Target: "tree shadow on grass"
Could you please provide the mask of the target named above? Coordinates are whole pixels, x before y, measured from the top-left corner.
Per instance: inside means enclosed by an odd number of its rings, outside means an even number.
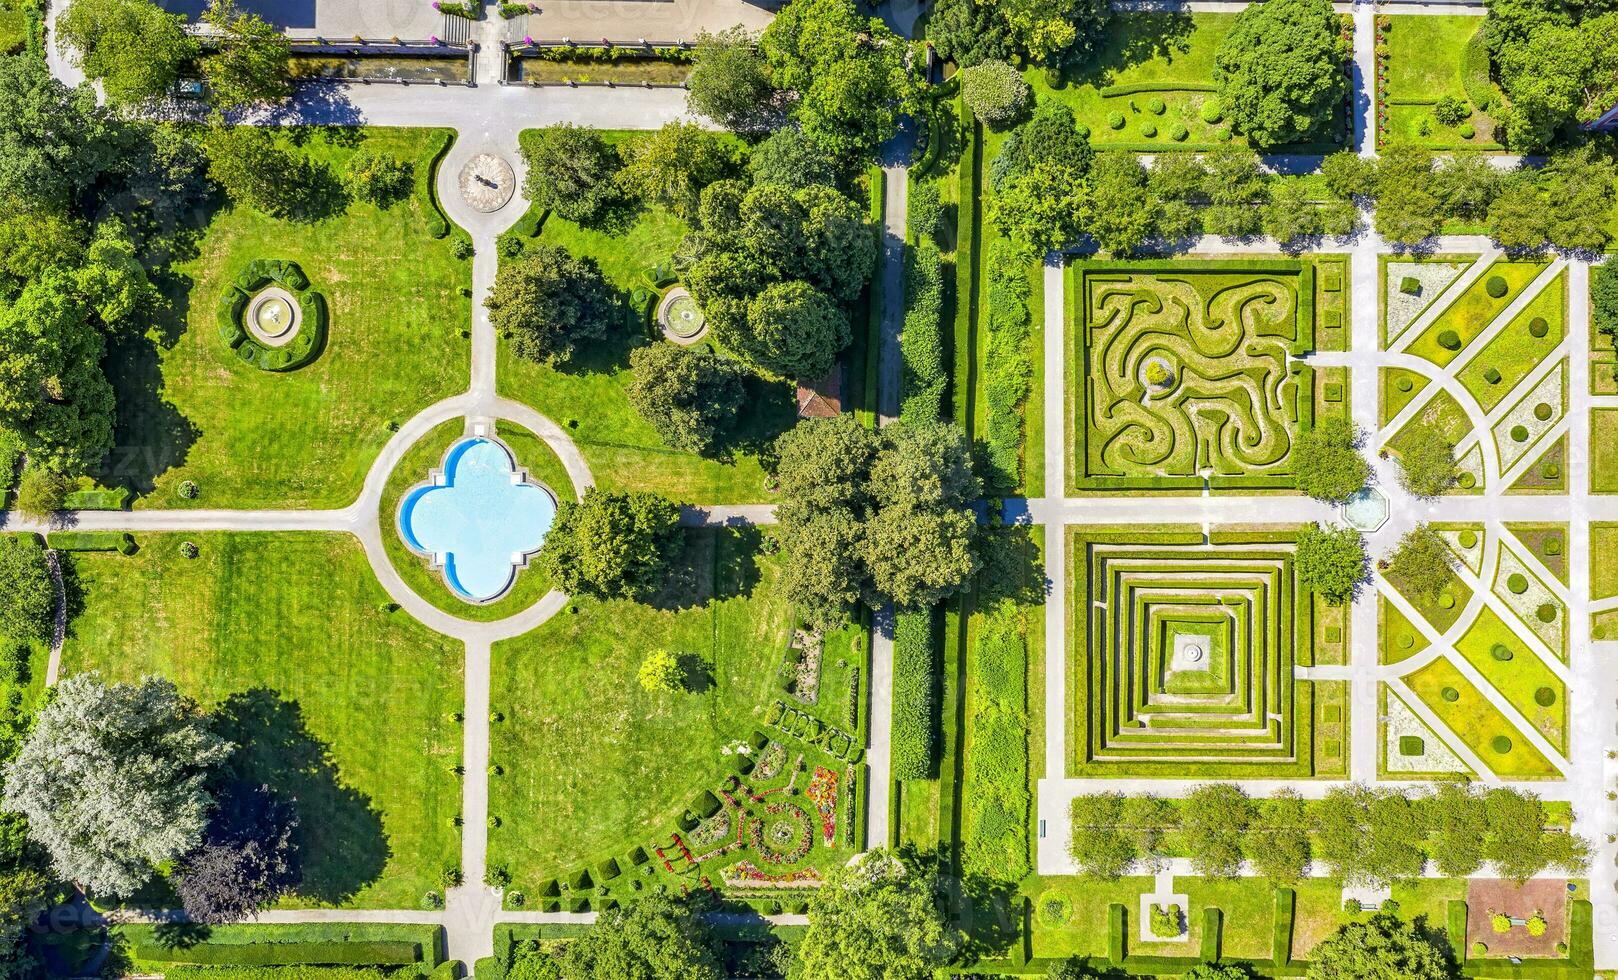
[[[113,447],[103,462],[98,477],[106,485],[123,485],[140,495],[152,493],[158,476],[185,463],[191,447],[202,433],[163,393],[164,382],[159,343],[145,336],[119,340],[113,347],[106,361],[118,404]]]
[[[1142,13],[1116,18],[1112,30],[1123,36],[1114,44],[1109,37],[1094,59],[1061,70],[1061,79],[1066,84],[1093,84],[1099,87],[1110,84],[1119,73],[1133,66],[1158,58],[1164,58],[1172,64],[1175,57],[1189,51],[1189,38],[1195,28],[1192,16],[1184,11]],[[1186,78],[1189,82],[1205,83],[1212,80],[1205,78]]]
[[[755,560],[762,538],[757,528],[750,527],[686,528],[684,546],[674,561],[664,582],[646,601],[648,606],[666,611],[705,607],[714,601],[749,597],[761,577]]]
[[[381,877],[391,853],[379,811],[370,798],[345,784],[330,754],[330,746],[310,735],[297,702],[282,698],[278,692],[261,688],[234,693],[221,704],[215,714],[215,731],[239,746],[230,763],[235,778],[253,785],[261,784],[295,805],[299,820],[298,843],[304,871],[296,895],[323,904],[341,904]]]

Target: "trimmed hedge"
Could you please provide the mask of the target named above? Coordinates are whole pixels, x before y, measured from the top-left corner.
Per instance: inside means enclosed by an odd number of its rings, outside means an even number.
[[[900,612],[895,618],[891,755],[891,775],[894,780],[920,779],[931,776],[936,750],[938,722],[937,674],[939,654],[936,643],[933,614],[930,609],[918,612]]]
[[[47,533],[46,538],[47,547],[60,551],[75,551],[94,552],[117,551],[125,555],[131,555],[137,550],[133,536],[126,532],[110,531],[61,531]]]
[[[1446,910],[1446,930],[1451,945],[1464,965],[1468,946],[1466,941],[1467,931],[1468,903],[1463,900],[1449,900]]]
[[[134,949],[135,960],[204,965],[245,966],[316,965],[337,965],[392,966],[416,963],[422,959],[422,948],[419,942],[385,941],[355,942],[322,941],[318,942],[202,943],[189,946],[136,945]]]
[[[1200,945],[1199,958],[1204,963],[1216,963],[1220,959],[1221,949],[1222,911],[1212,906],[1203,908],[1203,921]]]
[[[309,281],[297,263],[283,260],[255,259],[247,264],[221,296],[216,309],[220,338],[241,360],[263,370],[286,371],[300,367],[315,359],[324,350],[327,326],[327,311],[323,295],[309,288]],[[287,290],[299,306],[301,319],[297,334],[284,346],[277,347],[261,343],[253,338],[242,321],[253,295],[273,283]]]
[[[959,166],[957,193],[958,206],[955,263],[954,319],[953,330],[956,360],[960,361],[971,348],[971,339],[975,331],[978,301],[979,251],[981,243],[979,176],[982,151],[981,129],[974,121],[968,124],[966,147]],[[970,417],[970,406],[964,404],[967,386],[963,384],[953,394],[955,420],[965,423]],[[958,376],[967,377],[964,365],[957,365]]]
[[[1464,45],[1460,59],[1460,73],[1462,85],[1470,102],[1480,110],[1488,111],[1494,104],[1494,90],[1491,80],[1490,59],[1485,36],[1485,23],[1480,21],[1477,29]]]
[[[1124,963],[1126,910],[1122,904],[1114,903],[1108,906],[1108,958],[1113,963]]]
[[[907,251],[906,274],[906,310],[900,344],[903,371],[900,418],[907,423],[931,423],[941,420],[948,378],[942,320],[944,295],[942,258],[937,243],[925,236]]]
[[[426,167],[417,169],[418,193],[425,193],[427,200],[425,216],[428,233],[434,238],[441,239],[449,236],[451,225],[438,199],[436,187],[437,173],[443,159],[453,145],[456,135],[454,131],[445,131],[440,134],[440,144],[433,154]]]
[[[979,628],[971,660],[968,708],[971,736],[966,743],[964,765],[966,784],[960,863],[964,872],[1013,885],[1029,873],[1029,763],[1026,739],[1028,652],[1020,610],[1006,605],[988,614]]]
[[[110,489],[95,489],[72,491],[64,497],[63,508],[67,510],[120,510],[124,508],[130,495],[130,490],[124,486]]]
[[[182,965],[165,969],[164,976],[170,980],[384,980],[389,974],[381,969],[357,967],[328,967],[305,965],[277,967],[237,966],[188,966]],[[454,966],[446,962],[445,966]]]
[[[1275,890],[1272,932],[1272,961],[1275,966],[1284,966],[1291,958],[1291,950],[1294,931],[1295,905],[1295,890],[1289,887],[1280,887]]]
[[[984,373],[988,470],[984,475],[988,495],[1011,495],[1021,484],[1025,431],[1024,407],[1032,389],[1033,365],[1028,351],[1031,319],[1027,303],[1031,288],[1023,265],[1008,242],[999,238],[992,243],[987,254],[987,306]]]
[[[1137,83],[1103,87],[1099,92],[1102,97],[1118,97],[1144,93],[1185,92],[1216,92],[1218,87],[1210,83],[1196,83],[1169,81],[1148,81]]]

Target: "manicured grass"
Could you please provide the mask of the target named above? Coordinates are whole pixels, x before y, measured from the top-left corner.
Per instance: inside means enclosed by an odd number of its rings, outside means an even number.
[[[517,887],[536,897],[539,882],[613,855],[621,860],[633,847],[667,843],[680,814],[699,792],[719,789],[725,774],[736,770],[732,748],[756,730],[781,734],[765,725],[764,712],[773,700],[785,697],[779,675],[794,622],[790,597],[780,589],[781,558],[758,555],[757,532],[692,530],[674,580],[650,604],[575,598],[576,613],[563,613],[530,634],[494,646],[493,709],[505,718],[492,729],[491,761],[505,770],[490,783],[491,813],[503,822],[490,833],[490,861],[510,869]],[[867,688],[863,640],[856,652],[853,630],[827,637],[817,706],[799,706],[845,731],[852,668],[861,669],[860,696]],[[676,694],[646,692],[636,679],[644,655],[656,648],[699,659],[702,667],[694,690]],[[847,808],[839,806],[839,845],[828,850],[817,843],[807,859],[825,870],[852,854],[840,835]],[[752,854],[741,851],[701,866],[719,888],[718,869]],[[782,741],[794,755],[804,747],[784,736]]]
[[[1569,584],[1568,553],[1568,527],[1566,523],[1543,522],[1514,522],[1506,524],[1506,528],[1565,586]],[[1596,552],[1596,554],[1612,554],[1609,552]]]
[[[1418,427],[1436,428],[1453,445],[1459,443],[1471,429],[1471,423],[1465,411],[1449,392],[1441,390],[1435,393],[1388,443],[1388,448],[1396,455]]]
[[[1618,596],[1618,561],[1591,561],[1590,566],[1590,599],[1597,600]],[[1618,523],[1606,522],[1592,522],[1589,529],[1589,552],[1593,555],[1618,556]]]
[[[1560,343],[1564,334],[1566,313],[1566,276],[1559,275],[1513,318],[1511,322],[1459,371],[1459,378],[1468,391],[1477,399],[1485,412],[1492,410]],[[1537,319],[1544,319],[1546,328],[1546,336],[1535,338],[1531,331],[1531,324]],[[1490,382],[1485,373],[1492,369],[1498,373],[1498,381]]]
[[[430,471],[440,467],[449,446],[465,435],[465,420],[456,418],[439,425],[413,446],[402,458],[385,485],[379,507],[383,544],[390,560],[412,591],[437,607],[467,620],[492,621],[516,614],[541,599],[551,588],[550,578],[535,565],[519,571],[510,591],[494,602],[479,604],[466,602],[449,590],[440,570],[432,567],[431,561],[413,552],[404,542],[397,528],[398,508],[403,494],[427,478]],[[547,485],[561,502],[575,499],[577,493],[560,461],[542,438],[515,423],[499,421],[495,432],[516,456],[519,467],[527,471],[530,479]]]
[[[1600,640],[1618,639],[1618,609],[1611,609],[1591,615],[1591,635],[1593,639]]]
[[[1456,645],[1456,650],[1528,720],[1550,743],[1566,754],[1568,733],[1567,691],[1564,684],[1526,643],[1491,608],[1485,607]],[[1551,706],[1541,706],[1536,701],[1536,691],[1548,687],[1556,696]],[[1513,658],[1509,661],[1498,661],[1491,652],[1497,644],[1512,650]]]
[[[1267,878],[1245,878],[1227,881],[1200,877],[1176,878],[1176,890],[1185,893],[1190,907],[1184,910],[1190,941],[1143,942],[1138,939],[1139,896],[1155,891],[1151,877],[1128,877],[1107,881],[1066,876],[1054,877],[1031,876],[1022,884],[1021,892],[1034,900],[1033,932],[1034,956],[1043,958],[1073,955],[1103,957],[1107,954],[1108,906],[1121,903],[1126,908],[1126,948],[1130,955],[1188,957],[1190,963],[1197,956],[1202,930],[1203,909],[1216,906],[1224,913],[1222,930],[1223,954],[1235,958],[1269,959],[1275,884]],[[1065,897],[1073,911],[1067,923],[1057,925],[1039,916],[1041,896]]]
[[[1433,320],[1426,330],[1409,345],[1407,352],[1427,359],[1441,366],[1446,366],[1466,348],[1546,267],[1546,263],[1521,261],[1499,260],[1490,265],[1469,287]],[[1500,298],[1491,297],[1487,291],[1487,283],[1497,275],[1507,283],[1507,292]],[[1455,331],[1460,341],[1460,346],[1453,350],[1440,345],[1438,338],[1447,331]]]
[[[1389,121],[1380,129],[1384,139],[1410,141],[1435,148],[1471,149],[1498,142],[1494,136],[1495,121],[1469,103],[1461,72],[1462,52],[1468,40],[1481,27],[1484,18],[1473,15],[1438,16],[1396,16],[1387,18],[1388,77],[1383,101],[1388,103]],[[1463,137],[1459,126],[1445,126],[1434,117],[1433,107],[1444,96],[1456,97],[1473,110],[1469,121],[1476,135],[1470,140]]]
[[[531,405],[561,424],[578,423],[568,430],[603,489],[652,489],[686,502],[729,503],[769,501],[763,470],[755,452],[741,451],[732,459],[707,459],[668,447],[629,404],[625,390],[630,380],[629,351],[646,343],[662,342],[654,326],[634,319],[617,338],[583,349],[568,363],[552,367],[515,356],[508,344],[500,344],[498,371],[500,393]],[[537,240],[596,260],[605,276],[628,296],[635,288],[646,286],[641,274],[656,267],[671,271],[674,252],[689,228],[666,208],[640,211],[626,231],[589,230],[550,214],[542,219]],[[795,421],[794,388],[786,382],[758,383],[751,392],[742,435],[749,444],[772,438]],[[627,134],[607,133],[614,143],[631,137]]]
[[[245,774],[298,797],[306,874],[304,885],[291,904],[415,909],[426,891],[437,888],[439,869],[458,863],[459,833],[450,823],[460,810],[460,782],[451,769],[459,760],[461,733],[451,716],[462,708],[462,647],[381,606],[387,601],[355,539],[339,534],[192,534],[201,555],[192,561],[178,555],[182,535],[145,535],[135,557],[96,553],[74,556],[85,607],[73,620],[62,663],[64,675],[95,669],[110,679],[134,680],[150,673],[165,676],[207,705],[228,705],[224,733],[240,745],[235,762]]]
[[[1416,695],[1500,778],[1540,779],[1561,777],[1560,771],[1536,749],[1447,659],[1439,658],[1420,670],[1408,675],[1404,678]],[[1492,745],[1494,738],[1503,734],[1513,745],[1508,753],[1499,753]],[[1441,697],[1444,688],[1453,688],[1459,695],[1458,701],[1450,702]]]
[[[1394,664],[1419,654],[1429,645],[1425,635],[1387,599],[1379,596],[1378,605],[1380,619],[1379,630],[1379,663]],[[1409,637],[1410,647],[1403,646],[1403,637]]]
[[[1567,453],[1568,439],[1565,432],[1546,448],[1535,462],[1531,463],[1507,492],[1512,493],[1565,493],[1567,489]]]
[[[1315,255],[1316,270],[1315,285],[1315,347],[1322,351],[1347,351],[1349,346],[1352,317],[1352,287],[1350,266],[1346,256],[1338,255]],[[1314,175],[1306,175],[1303,179],[1312,179]]]
[[[1443,634],[1457,620],[1472,595],[1472,589],[1452,571],[1449,575],[1449,580],[1436,599],[1416,594],[1405,581],[1394,575],[1389,575],[1388,580],[1435,629]],[[1447,606],[1442,599],[1446,594],[1454,599],[1453,603]]]
[[[1406,405],[1416,398],[1427,385],[1430,379],[1421,373],[1402,368],[1392,368],[1384,367],[1379,369],[1381,374],[1381,390],[1382,402],[1380,422],[1384,426],[1390,423]],[[1408,389],[1401,387],[1408,381]]]
[[[1208,149],[1223,145],[1247,146],[1244,136],[1230,136],[1228,122],[1207,123],[1199,114],[1204,103],[1213,98],[1213,63],[1218,46],[1236,23],[1236,14],[1200,13],[1131,13],[1114,16],[1096,56],[1075,72],[1066,73],[1059,88],[1050,87],[1041,69],[1030,69],[1023,74],[1040,98],[1054,98],[1072,107],[1079,122],[1089,126],[1091,141],[1099,148],[1128,145],[1144,150],[1150,146],[1160,151]],[[1107,95],[1106,88],[1144,84],[1184,85],[1184,89]],[[1329,143],[1341,139],[1341,113],[1336,113],[1325,141]],[[1169,132],[1176,123],[1184,125],[1190,136],[1183,142],[1174,142]],[[1161,99],[1166,110],[1160,115],[1149,112],[1152,98]],[[1126,123],[1116,131],[1108,123],[1113,112],[1122,116]],[[1156,126],[1155,136],[1146,136],[1142,128],[1149,123]]]
[[[1590,416],[1590,491],[1597,494],[1618,493],[1618,449],[1613,448],[1618,445],[1618,409],[1606,408],[1592,408]]]
[[[469,345],[460,335],[470,324],[470,304],[458,291],[471,283],[469,265],[452,256],[448,239],[434,240],[427,231],[428,201],[424,190],[433,156],[450,134],[443,130],[295,129],[281,136],[340,175],[345,161],[361,146],[414,162],[419,192],[385,212],[368,203],[351,203],[340,213],[309,223],[272,219],[243,205],[215,213],[199,241],[195,258],[175,265],[180,284],[171,319],[144,336],[115,345],[106,363],[118,393],[117,447],[100,478],[150,495],[136,507],[340,507],[356,498],[371,462],[392,434],[387,426],[466,386]],[[219,338],[215,304],[232,279],[254,258],[296,261],[329,305],[328,339],[324,351],[306,367],[283,373],[263,371],[240,360]],[[202,493],[188,501],[175,490],[184,479],[198,483]]]

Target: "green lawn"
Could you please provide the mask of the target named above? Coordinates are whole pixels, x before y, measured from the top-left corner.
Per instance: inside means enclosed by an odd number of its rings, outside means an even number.
[[[1424,332],[1410,343],[1407,352],[1427,359],[1441,366],[1446,366],[1478,336],[1547,266],[1542,262],[1500,260],[1495,262],[1455,300],[1435,318]],[[1488,295],[1487,284],[1496,277],[1503,279],[1508,287],[1506,293],[1498,298]],[[1454,331],[1461,343],[1453,349],[1440,345],[1438,338],[1447,331]]]
[[[449,447],[466,433],[464,419],[453,419],[438,426],[416,443],[402,458],[385,485],[379,507],[383,544],[390,560],[413,591],[442,610],[473,621],[493,621],[518,613],[540,599],[552,588],[549,578],[535,565],[520,571],[509,592],[497,600],[482,604],[466,603],[449,590],[440,570],[406,546],[396,526],[400,498],[440,466]],[[560,501],[574,500],[577,494],[560,460],[541,438],[513,422],[497,422],[497,434],[515,454],[520,468],[527,470],[529,477],[550,487]]]
[[[1395,606],[1384,597],[1378,597],[1380,619],[1379,626],[1379,663],[1394,664],[1419,654],[1429,645],[1425,635]],[[1409,646],[1404,645],[1408,638]]]
[[[560,615],[535,631],[494,647],[493,709],[506,717],[493,728],[491,759],[505,771],[491,783],[491,812],[503,822],[490,836],[490,861],[510,869],[517,887],[534,896],[539,881],[638,847],[668,842],[680,814],[702,790],[717,790],[736,762],[730,750],[756,730],[769,732],[764,711],[783,694],[779,675],[794,621],[790,599],[780,589],[781,559],[759,555],[757,532],[691,531],[675,579],[650,603],[576,599],[576,613]],[[849,630],[829,637],[823,657],[818,703],[805,709],[829,724],[853,732],[847,725],[851,671],[865,667],[863,642]],[[700,661],[705,679],[685,694],[649,693],[635,679],[643,656],[658,648]],[[815,845],[807,860],[824,869],[852,854],[840,835],[835,849]],[[719,887],[718,868],[752,854],[743,852],[701,867]],[[804,747],[785,738],[793,754]]]
[[[1491,609],[1485,607],[1456,645],[1457,651],[1527,719],[1550,743],[1566,754],[1568,734],[1567,692],[1563,683],[1528,645]],[[1553,704],[1543,707],[1536,702],[1536,692],[1542,688],[1548,689],[1556,695]],[[1510,661],[1500,661],[1491,654],[1496,645],[1507,647],[1513,655]]]
[[[1213,63],[1219,45],[1235,24],[1236,14],[1200,13],[1131,13],[1114,16],[1095,58],[1060,79],[1060,87],[1053,88],[1041,69],[1031,68],[1024,74],[1040,98],[1054,98],[1072,107],[1078,120],[1089,127],[1091,141],[1099,148],[1117,147],[1140,151],[1207,150],[1223,145],[1247,146],[1244,136],[1230,134],[1228,122],[1207,123],[1200,113],[1205,102],[1214,98]],[[1342,137],[1342,121],[1338,112],[1321,143],[1311,145],[1314,151],[1330,151]],[[1176,123],[1185,126],[1189,138],[1179,143],[1169,134]],[[1163,101],[1164,113],[1150,112],[1153,98]],[[1125,123],[1115,130],[1109,123],[1115,112]],[[1146,135],[1146,126],[1155,126],[1155,135]]]
[[[1590,600],[1597,600],[1618,596],[1618,561],[1591,561],[1590,566]],[[1618,555],[1618,523],[1606,522],[1592,522],[1589,531],[1589,552],[1594,555]]]
[[[1490,411],[1560,343],[1564,335],[1567,305],[1565,276],[1559,274],[1459,371],[1459,378],[1468,391],[1477,399],[1485,412]],[[1534,336],[1530,326],[1537,320],[1544,320],[1545,334],[1541,337]],[[1498,380],[1491,382],[1486,375],[1491,369],[1497,372]]]
[[[1502,778],[1538,779],[1560,777],[1560,772],[1447,659],[1440,658],[1404,678],[1414,692],[1494,773]],[[1510,751],[1503,753],[1496,750],[1492,740],[1503,735],[1511,741]],[[1459,695],[1453,703],[1442,695],[1447,688]]]
[[[1618,409],[1604,408],[1593,408],[1590,417],[1590,491],[1597,494],[1618,493],[1618,450],[1613,447],[1618,444]]]
[[[241,746],[236,763],[250,776],[298,797],[307,877],[293,904],[415,909],[426,891],[436,888],[439,869],[458,863],[459,835],[451,821],[460,811],[460,783],[452,768],[459,761],[461,732],[451,717],[461,709],[463,653],[460,645],[432,633],[403,614],[381,611],[386,599],[356,541],[345,534],[192,534],[202,553],[192,561],[179,556],[180,535],[143,535],[138,555],[84,554],[74,556],[84,607],[72,622],[62,664],[65,675],[95,669],[119,681],[161,674],[207,705],[225,704],[223,731]]]
[[[132,485],[151,507],[340,507],[353,501],[374,458],[390,436],[389,422],[401,422],[428,405],[466,387],[470,306],[457,290],[470,284],[469,265],[451,256],[449,239],[435,240],[427,232],[425,185],[433,155],[448,137],[446,130],[340,129],[340,134],[296,129],[282,138],[303,140],[303,152],[338,169],[356,150],[353,142],[415,162],[418,193],[387,211],[356,202],[337,215],[307,224],[271,219],[244,206],[217,212],[199,239],[196,258],[175,265],[179,281],[172,319],[145,336],[115,346],[106,362],[118,393],[117,448],[107,461],[102,480]],[[262,371],[239,360],[219,338],[215,310],[221,292],[250,260],[293,259],[326,298],[330,312],[327,347],[313,363],[285,374]],[[194,480],[202,491],[195,500],[183,500],[175,489],[182,480]]]
[[[1500,149],[1494,134],[1494,119],[1469,103],[1462,79],[1462,54],[1468,40],[1481,28],[1485,18],[1474,15],[1447,15],[1443,16],[1395,16],[1384,18],[1387,22],[1388,79],[1381,99],[1388,113],[1388,121],[1380,127],[1382,140],[1407,140],[1438,149]],[[1461,100],[1473,111],[1468,121],[1475,133],[1470,140],[1462,136],[1462,124],[1447,126],[1435,119],[1432,108],[1446,95]]]
[[[1434,628],[1441,633],[1446,631],[1458,618],[1472,595],[1472,589],[1452,571],[1448,583],[1435,598],[1416,594],[1405,581],[1396,575],[1388,574],[1388,580]],[[1446,602],[1446,595],[1454,602]]]
[[[1425,375],[1408,369],[1383,367],[1379,369],[1381,373],[1381,386],[1382,404],[1380,422],[1384,426],[1390,423],[1407,404],[1419,395],[1429,382],[1429,378]]]
[[[1189,927],[1189,941],[1143,942],[1138,939],[1139,896],[1155,891],[1151,877],[1128,877],[1107,881],[1072,876],[1052,877],[1030,876],[1020,890],[1034,901],[1033,940],[1035,957],[1107,956],[1108,906],[1117,903],[1126,908],[1126,949],[1129,955],[1187,957],[1194,961],[1199,949],[1204,908],[1215,907],[1223,911],[1222,950],[1226,957],[1267,960],[1271,954],[1275,883],[1265,878],[1245,878],[1228,881],[1201,877],[1177,877],[1174,889],[1186,894],[1190,909],[1182,909]],[[1063,898],[1072,912],[1065,923],[1040,914],[1046,899]]]

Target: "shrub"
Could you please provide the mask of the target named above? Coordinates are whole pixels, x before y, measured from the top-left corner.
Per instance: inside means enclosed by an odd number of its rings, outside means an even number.
[[[1547,925],[1546,921],[1542,915],[1536,913],[1527,920],[1525,924],[1527,930],[1530,935],[1536,937],[1543,936],[1547,929]]]
[[[199,489],[198,484],[190,480],[185,480],[179,485],[178,490],[179,496],[184,499],[194,499],[198,497],[199,493]]]
[[[1206,124],[1213,125],[1219,123],[1223,117],[1223,106],[1217,98],[1209,97],[1202,105],[1199,113],[1200,117]]]
[[[1501,373],[1495,367],[1490,367],[1485,370],[1483,375],[1484,379],[1488,384],[1493,385],[1498,384],[1502,379]]]
[[[1001,129],[1014,123],[1024,114],[1032,93],[1027,83],[1017,71],[1005,62],[990,60],[962,70],[961,97],[975,116],[992,129]]]
[[[1020,482],[1024,436],[1024,406],[1031,390],[1033,370],[1028,347],[1031,317],[1027,305],[1030,289],[1025,264],[1015,256],[1013,247],[1002,238],[991,243],[986,256],[988,274],[984,382],[986,406],[987,472],[985,476],[986,492],[992,495],[1012,493]]]
[[[1558,617],[1558,609],[1553,603],[1543,603],[1538,606],[1536,610],[1536,618],[1540,621],[1547,624],[1555,622]]]
[[[1513,748],[1513,741],[1507,736],[1502,734],[1494,736],[1491,742],[1491,747],[1497,754],[1507,754],[1511,752]]]
[[[1170,129],[1170,138],[1177,142],[1183,142],[1189,137],[1189,131],[1183,124],[1177,123]]]
[[[903,363],[901,417],[909,423],[929,423],[941,420],[948,378],[942,320],[944,295],[942,258],[938,246],[930,239],[923,239],[911,250],[906,267],[906,310],[901,341],[901,357]]]
[[[1469,122],[1462,125],[1458,131],[1460,136],[1466,140],[1471,140],[1475,138],[1476,134],[1476,128]]]
[[[62,531],[47,533],[46,538],[47,547],[60,551],[117,551],[126,555],[133,554],[136,549],[133,537],[126,532],[110,531]]]
[[[944,209],[939,184],[933,181],[919,181],[912,187],[907,203],[907,217],[911,232],[916,239],[935,238],[940,234],[943,225]]]
[[[1552,688],[1543,686],[1536,689],[1534,696],[1535,703],[1542,707],[1551,707],[1556,703],[1557,697],[1556,693]]]
[[[1439,99],[1434,111],[1435,116],[1439,122],[1447,126],[1455,126],[1465,121],[1471,114],[1470,109],[1465,102],[1453,96],[1447,95]]]
[[[1511,922],[1509,916],[1501,913],[1492,913],[1490,920],[1492,930],[1496,933],[1504,934],[1510,931],[1511,927]]]
[[[1154,96],[1147,102],[1147,111],[1154,115],[1163,115],[1166,110],[1166,103],[1159,97]]]
[[[1147,138],[1154,138],[1157,134],[1157,128],[1155,124],[1149,121],[1147,121],[1142,124],[1141,131],[1142,135]]]
[[[1535,317],[1530,321],[1529,328],[1530,335],[1535,338],[1544,338],[1548,333],[1549,328],[1548,323],[1543,317]]]
[[[897,615],[894,628],[894,654],[891,765],[893,779],[924,779],[932,773],[938,718],[936,690],[937,654],[931,610],[901,612]]]
[[[1488,948],[1484,942],[1476,941],[1471,944],[1471,955],[1474,957],[1481,957],[1486,955]]]
[[[1123,129],[1126,124],[1125,116],[1121,112],[1114,111],[1109,113],[1107,121],[1110,129],[1117,130]]]
[[[1464,548],[1469,549],[1473,547],[1477,544],[1477,533],[1473,530],[1469,528],[1459,532],[1458,537],[1458,543]]]
[[[1351,898],[1345,900],[1343,904],[1343,908],[1345,912],[1351,915],[1360,913],[1362,909],[1362,903],[1356,898]]]
[[[317,965],[405,965],[421,961],[421,943],[398,941],[332,941],[299,942],[199,943],[187,946],[153,945],[136,945],[133,956],[138,960],[205,965],[236,966]]]
[[[1488,278],[1485,285],[1486,291],[1489,296],[1496,299],[1502,298],[1509,292],[1509,287],[1505,279],[1497,275],[1493,275]]]
[[[68,480],[59,473],[36,465],[30,465],[24,468],[17,496],[16,507],[29,516],[44,517],[62,509],[69,489]]]
[[[1400,291],[1407,295],[1420,295],[1421,291],[1421,284],[1419,280],[1412,276],[1406,276],[1401,279],[1400,287]]]
[[[200,553],[199,545],[189,540],[181,543],[179,550],[181,555],[187,559],[194,559],[198,557]]]
[[[610,881],[620,876],[621,872],[620,866],[616,859],[609,857],[597,865],[597,870],[601,881]]]
[[[1457,332],[1452,329],[1445,329],[1439,333],[1436,339],[1438,344],[1442,347],[1448,350],[1453,351],[1459,350],[1461,346],[1461,340]]]
[[[351,196],[385,209],[409,196],[414,183],[414,165],[386,154],[372,151],[368,148],[362,148],[348,160],[343,183]]]
[[[1150,918],[1149,927],[1152,934],[1159,937],[1170,938],[1179,936],[1181,932],[1180,909],[1178,905],[1165,905],[1153,903],[1150,909]]]
[[[1445,701],[1451,703],[1458,702],[1460,697],[1459,691],[1455,688],[1446,686],[1441,691],[1441,698]]]
[[[1523,442],[1527,440],[1529,436],[1529,431],[1526,426],[1521,424],[1513,425],[1510,431],[1510,437],[1517,442]]]
[[[1537,403],[1533,410],[1534,417],[1540,421],[1548,421],[1555,411],[1549,403]]]

